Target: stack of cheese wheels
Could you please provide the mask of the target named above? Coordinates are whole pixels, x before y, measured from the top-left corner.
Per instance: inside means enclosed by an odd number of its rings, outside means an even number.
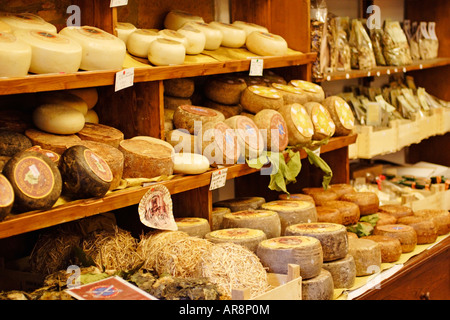
[[[300,193],[296,193],[298,194],[281,194],[277,197],[281,200],[288,200],[299,201],[297,200],[304,201],[308,201],[314,204],[315,204],[314,199],[312,196]]]
[[[397,261],[400,257],[402,253],[402,249],[400,241],[396,238],[386,236],[378,235],[370,235],[362,237],[362,239],[368,239],[377,242],[380,246],[382,263],[391,263]]]
[[[217,50],[220,46],[222,42],[223,38],[223,35],[221,31],[213,27],[206,23],[198,21],[193,21],[185,23],[185,26],[191,26],[199,30],[204,34],[205,38],[205,44],[204,49],[209,50]]]
[[[229,242],[241,245],[253,252],[257,252],[256,251],[260,242],[266,239],[266,235],[262,230],[250,228],[229,228],[217,230],[210,232],[205,235],[205,239],[210,241],[214,243],[225,243]]]
[[[158,38],[150,43],[148,54],[148,60],[154,65],[158,66],[179,65],[183,64],[185,60],[186,52],[186,48],[181,42],[166,38]]]
[[[350,288],[354,285],[356,278],[356,265],[354,259],[352,255],[347,254],[344,258],[332,261],[324,262],[322,268],[330,272],[332,277],[333,281],[334,288]]]
[[[39,94],[37,97],[38,104],[55,104],[67,106],[77,110],[85,116],[89,108],[88,105],[84,99],[77,95],[66,91],[56,91],[54,92],[47,92]]]
[[[57,27],[45,21],[44,19],[37,15],[30,13],[19,13],[15,14],[11,13],[2,13],[0,16],[0,20],[8,25],[13,31],[18,30],[41,30],[46,32],[57,33]]]
[[[126,46],[123,41],[113,35],[95,27],[89,26],[84,26],[80,27],[66,27],[59,32],[61,34],[71,38],[80,44],[82,48],[82,56],[80,69],[89,71],[92,70],[101,70],[120,69],[122,68],[126,53]]]
[[[84,128],[77,133],[81,140],[95,141],[105,143],[117,148],[119,147],[119,143],[124,139],[124,134],[119,130],[113,127],[101,124],[89,123],[85,123]]]
[[[379,199],[376,193],[372,192],[355,192],[351,193],[348,193],[341,196],[339,200],[353,202],[359,206],[361,216],[372,214],[378,212],[379,204]]]
[[[175,129],[177,130],[172,130],[166,133],[166,141],[174,148],[174,152],[179,153],[185,153],[183,152],[192,153],[199,153],[197,147],[197,136],[191,134],[185,129]]]
[[[265,234],[267,238],[279,237],[281,234],[281,226],[280,219],[277,213],[273,211],[265,210],[259,210],[249,209],[251,210],[246,210],[228,213],[223,216],[222,224],[223,228],[249,228],[262,230]]]
[[[61,155],[67,148],[67,146],[71,146],[81,141],[81,139],[76,135],[60,135],[47,133],[39,130],[33,129],[27,129],[24,134],[32,141],[33,145],[40,145],[43,149],[47,149],[55,152]]]
[[[316,204],[318,206],[326,204],[329,201],[337,200],[338,198],[338,194],[329,188],[325,189],[322,187],[308,187],[302,189],[302,192],[313,197]]]
[[[124,155],[124,165],[123,178],[152,178],[164,175],[168,176],[173,174],[173,162],[172,158],[173,150],[168,147],[164,146],[159,143],[156,143],[139,139],[124,139],[119,144],[119,149]]]
[[[218,76],[212,77],[204,84],[204,93],[207,98],[215,102],[226,105],[236,105],[240,102],[242,93],[247,87],[246,83],[242,78],[235,76]]]
[[[48,157],[38,152],[25,150],[15,154],[5,165],[2,172],[5,177],[9,180],[14,191],[14,211],[19,213],[34,210],[48,210],[54,205],[61,194],[62,190],[62,180],[60,172],[57,165]]]
[[[320,103],[316,102],[308,102],[303,104],[307,111],[312,121],[314,128],[314,134],[312,138],[314,140],[321,140],[334,135],[335,131],[335,125],[328,110],[321,105]]]
[[[203,155],[194,153],[181,152],[183,153],[175,153],[173,157],[174,169],[174,173],[189,174],[200,174],[206,172],[210,166],[209,159]]]
[[[207,107],[217,110],[223,113],[225,117],[225,118],[229,118],[233,116],[241,114],[241,113],[243,109],[241,105],[240,104],[232,105],[226,105],[215,102],[211,100],[207,100],[205,101],[204,102],[204,106]]]
[[[163,81],[164,89],[164,95],[167,95],[173,97],[185,98],[189,98],[194,94],[195,88],[195,81],[191,78],[176,78],[174,79],[168,79]]]
[[[29,138],[28,138],[23,134],[18,132],[7,130],[0,130],[0,156],[5,156],[12,157],[17,153],[26,149],[32,147],[32,143]]]
[[[167,39],[179,42],[185,47],[185,53],[187,53],[186,48],[187,50],[188,44],[188,39],[186,36],[179,32],[175,30],[168,29],[165,29],[158,31],[158,33],[162,39]]]
[[[133,55],[139,57],[144,58],[148,58],[148,54],[150,45],[153,41],[161,37],[161,36],[156,29],[137,29],[129,35],[126,44],[128,52]]]
[[[333,279],[331,273],[327,270],[321,269],[319,274],[315,277],[308,279],[302,281],[302,300],[332,300],[334,293],[334,286]]]
[[[405,217],[397,219],[397,224],[404,224],[413,227],[416,232],[417,238],[417,244],[427,244],[435,242],[437,238],[437,227],[434,221],[428,218],[416,216],[409,216]]]
[[[225,207],[213,207],[211,215],[212,217],[212,223],[211,230],[213,231],[218,230],[223,228],[222,225],[224,215],[231,212],[231,211],[229,208]]]
[[[220,207],[224,207],[228,208],[232,211],[230,212],[235,212],[247,210],[255,210],[260,209],[263,204],[265,203],[265,199],[262,197],[238,197],[240,198],[235,198],[224,200],[218,201],[214,203],[214,206]]]
[[[301,104],[295,103],[293,104],[288,104],[284,105],[278,110],[282,115],[286,122],[288,129],[289,145],[293,146],[301,144],[305,144],[310,142],[314,133],[314,128],[311,120],[305,108]]]
[[[13,33],[16,37],[25,42],[32,48],[32,54],[31,63],[29,68],[29,72],[40,74],[51,73],[58,73],[62,72],[67,73],[72,73],[79,70],[82,59],[82,47],[77,42],[70,38],[60,34],[37,30],[18,30]]]
[[[284,104],[288,104],[297,103],[304,105],[308,100],[308,97],[302,89],[289,85],[277,83],[272,83],[271,86],[277,90],[283,97]]]
[[[344,225],[350,225],[354,224],[358,222],[360,218],[360,213],[359,206],[356,204],[352,202],[337,200],[333,200],[335,201],[330,201],[326,202],[324,206],[328,208],[331,208],[338,209],[342,215],[343,222],[341,223]]]
[[[240,147],[240,154],[247,159],[251,159],[259,157],[262,153],[265,147],[263,137],[259,129],[252,119],[241,115],[237,115],[229,118],[224,121],[230,128],[234,129],[237,139],[238,144]]]
[[[387,205],[383,205],[379,206],[379,211],[382,212],[386,213],[398,219],[402,217],[409,216],[413,215],[413,210],[409,207],[401,205],[393,204],[385,204]]]
[[[174,218],[177,225],[178,230],[186,233],[190,236],[204,238],[206,234],[210,232],[211,228],[209,223],[207,219],[203,218],[195,217],[184,217],[180,218]]]
[[[129,37],[133,32],[137,30],[137,29],[133,24],[125,22],[117,22],[115,29],[117,36],[120,39],[126,44]]]
[[[262,204],[261,207],[263,209],[277,212],[280,218],[281,226],[281,234],[284,235],[285,229],[289,226],[294,224],[310,222],[317,222],[317,214],[315,205],[308,201],[298,201],[280,200],[276,200],[278,201],[273,201]]]
[[[408,225],[400,224],[393,224],[387,225],[377,226],[374,230],[374,235],[381,235],[395,238],[399,240],[401,244],[402,248],[402,253],[407,253],[412,251],[415,249],[417,242],[417,235],[413,227]]]
[[[27,75],[31,64],[32,54],[32,49],[30,45],[20,39],[19,39],[12,34],[3,32],[0,31],[0,77],[22,77]]]
[[[351,184],[341,183],[337,184],[330,184],[329,187],[332,190],[336,193],[338,194],[338,198],[345,194],[350,193],[356,192],[356,191]]]
[[[285,39],[279,35],[267,32],[258,31],[254,31],[247,35],[245,44],[248,50],[251,52],[261,56],[279,56],[286,55],[288,50],[288,45]]]
[[[378,219],[376,223],[376,226],[379,226],[389,224],[393,224],[397,223],[397,218],[394,216],[384,212],[379,211],[378,213],[377,211]]]
[[[212,27],[217,29],[221,31],[223,36],[221,46],[232,48],[239,48],[245,45],[247,37],[246,32],[242,28],[226,23],[217,21],[213,21],[208,24]]]
[[[45,155],[51,159],[54,163],[59,164],[60,156],[60,155],[50,150],[42,149],[40,146],[36,145],[25,150],[29,151],[33,151],[38,152]]]
[[[33,118],[33,122],[37,128],[43,131],[54,134],[68,135],[78,133],[85,125],[85,115],[78,110],[63,104],[43,104],[34,109],[32,116]]]
[[[414,216],[423,217],[431,219],[436,224],[438,236],[447,234],[450,230],[450,215],[449,211],[441,209],[420,209],[422,210],[417,210],[413,212]]]
[[[240,103],[244,110],[255,114],[264,109],[269,109],[278,110],[282,107],[284,103],[282,94],[278,90],[266,86],[256,85],[250,85],[242,92],[242,96],[240,98]]]
[[[279,152],[285,150],[288,144],[288,132],[286,123],[283,117],[278,111],[270,109],[264,109],[257,113],[253,119],[253,120],[259,129],[263,137],[264,143],[266,150],[271,151]]]
[[[266,27],[253,23],[242,21],[237,20],[232,23],[233,27],[234,26],[241,28],[245,31],[247,36],[254,31],[257,31],[264,32],[268,33],[269,31]]]
[[[315,238],[303,236],[282,236],[261,241],[257,249],[256,254],[260,259],[262,264],[269,269],[270,272],[286,274],[288,269],[288,264],[296,264],[300,266],[300,274],[303,279],[309,279],[318,276],[322,268],[323,260],[323,255],[320,241]]]
[[[359,238],[358,239],[350,238],[348,239],[349,245],[349,254],[353,256],[355,262],[356,268],[356,276],[365,276],[373,274],[381,271],[381,250],[380,245],[376,242],[371,240]]]
[[[323,257],[323,261],[331,261],[344,258],[348,252],[348,241],[346,228],[340,224],[320,222],[314,223],[302,223],[288,226],[285,231],[286,236],[294,235],[297,236],[306,236],[313,237],[319,240],[322,247]]]
[[[325,222],[341,224],[344,222],[343,215],[339,209],[329,206],[317,206],[316,208],[317,214],[317,218],[318,222]]]
[[[238,139],[234,131],[230,126],[220,120],[219,122],[208,122],[204,124],[201,133],[197,138],[197,150],[206,157],[207,157],[211,165],[228,165],[237,163],[241,155]]]
[[[7,178],[2,174],[0,172],[0,221],[4,220],[7,215],[11,212],[14,202],[14,190]]]
[[[204,22],[203,18],[184,11],[178,10],[171,10],[165,17],[164,22],[164,26],[168,29],[177,30],[184,26],[186,23],[193,22]]]
[[[218,111],[213,109],[198,106],[186,105],[182,105],[177,108],[174,113],[173,118],[173,123],[177,129],[184,129],[188,130],[190,134],[195,134],[196,124],[201,126],[196,130],[198,131],[201,130],[203,125],[208,122],[217,122],[225,120],[224,115]]]
[[[349,105],[345,100],[338,96],[332,96],[325,99],[322,104],[328,110],[330,114],[332,119],[336,126],[335,131],[335,136],[344,136],[350,134],[354,128],[355,121],[353,113]]]
[[[186,54],[194,55],[196,54],[200,54],[204,50],[206,42],[206,38],[204,33],[199,29],[189,24],[190,25],[184,25],[182,28],[178,29],[178,33],[179,33],[186,37],[187,41],[186,50]]]

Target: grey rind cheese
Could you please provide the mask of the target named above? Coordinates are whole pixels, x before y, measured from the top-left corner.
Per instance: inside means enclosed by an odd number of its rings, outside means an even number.
[[[225,228],[249,228],[262,230],[266,234],[267,238],[279,237],[281,234],[281,225],[279,217],[277,213],[273,211],[263,210],[244,210],[242,211],[232,212],[228,213],[223,216],[222,227]]]
[[[365,276],[373,274],[381,271],[381,250],[380,245],[376,242],[371,240],[359,238],[357,239],[349,238],[349,254],[352,255],[355,261],[356,269],[356,276]]]
[[[332,276],[333,280],[334,288],[351,288],[354,284],[356,277],[356,267],[354,259],[352,255],[346,255],[345,257],[334,261],[324,262],[322,268],[330,272]]]
[[[211,242],[216,243],[233,243],[238,244],[245,247],[251,251],[256,252],[259,243],[267,238],[265,234],[262,230],[249,228],[226,228],[210,232],[205,235],[205,239]]]
[[[212,222],[211,231],[216,231],[214,230],[222,229],[223,216],[226,214],[231,212],[231,210],[229,208],[225,207],[213,207],[212,212]]]
[[[246,210],[253,210],[260,209],[263,204],[265,203],[265,199],[262,197],[238,197],[240,198],[235,198],[224,200],[218,201],[214,203],[214,206],[219,207],[226,207],[230,209],[232,213],[233,212],[241,211]]]
[[[207,219],[195,217],[185,217],[181,218],[176,218],[175,221],[177,225],[179,231],[185,232],[191,236],[196,237],[203,238],[207,233],[211,232],[211,228]]]
[[[334,293],[334,285],[332,276],[330,272],[324,269],[321,269],[320,274],[313,278],[302,281],[302,300],[332,300]]]
[[[380,246],[381,253],[382,263],[392,263],[397,261],[401,257],[402,251],[401,243],[398,239],[391,237],[379,235],[372,235],[368,236],[362,237],[364,239],[368,239],[377,242]]]

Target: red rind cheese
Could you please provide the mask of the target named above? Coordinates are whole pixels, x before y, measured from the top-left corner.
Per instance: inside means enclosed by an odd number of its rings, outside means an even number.
[[[356,223],[359,221],[360,217],[360,210],[358,205],[352,202],[347,201],[335,200],[333,201],[329,201],[325,202],[324,206],[334,208],[339,210],[343,216],[343,220],[342,224],[348,226],[346,225],[351,225]]]
[[[51,160],[57,164],[58,164],[60,159],[60,155],[53,151],[44,149],[37,145],[36,145],[29,148],[28,147],[27,151],[33,151],[41,153],[45,155],[51,159]]]
[[[37,130],[33,129],[29,129],[25,131],[25,135],[32,141],[33,145],[39,145],[42,149],[46,149],[57,153],[61,155],[67,148],[67,147],[75,144],[82,140],[76,135],[59,135],[47,133]]]
[[[376,242],[380,245],[381,253],[381,258],[383,263],[392,263],[398,261],[402,253],[402,249],[400,241],[398,239],[391,237],[379,235],[371,235],[369,236],[362,237],[362,239],[368,239]]]
[[[225,120],[225,116],[221,112],[214,109],[199,106],[187,105],[180,105],[175,111],[173,115],[173,120],[174,126],[178,129],[184,129],[188,130],[190,134],[197,134],[196,129],[201,130],[203,125],[208,122],[217,122]],[[196,127],[197,124],[198,129]]]
[[[393,204],[388,204],[386,205],[382,205],[379,207],[379,211],[382,212],[387,213],[393,216],[397,219],[405,216],[409,216],[413,215],[413,212],[411,208],[406,206]]]
[[[82,140],[86,140],[98,142],[108,144],[114,147],[118,148],[119,144],[124,138],[124,134],[119,130],[113,127],[101,124],[91,123],[86,123],[83,129],[76,134]]]
[[[434,221],[428,218],[415,216],[408,216],[397,219],[397,224],[404,224],[413,227],[416,232],[417,236],[417,244],[427,244],[435,242],[438,236],[437,231],[437,227]]]
[[[402,253],[407,253],[413,251],[417,243],[417,235],[413,227],[408,225],[400,224],[393,224],[389,225],[377,226],[374,230],[374,235],[381,235],[396,238],[400,241],[402,248]]]
[[[14,203],[14,191],[12,187],[10,182],[8,180],[4,175],[0,174],[0,221],[1,221],[10,213]]]
[[[340,200],[352,202],[358,205],[360,210],[360,215],[362,216],[372,214],[378,212],[379,204],[379,199],[376,193],[372,192],[355,192],[353,193],[347,193],[341,196]]]

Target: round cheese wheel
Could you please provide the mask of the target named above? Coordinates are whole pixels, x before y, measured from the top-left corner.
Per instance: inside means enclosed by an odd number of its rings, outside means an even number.
[[[353,232],[349,232],[348,230],[347,234],[348,238],[353,238],[357,239],[359,238],[357,234]]]
[[[135,31],[138,29],[133,25],[133,24],[125,22],[117,22],[115,29],[116,34],[119,39],[121,39],[126,45],[129,36]]]
[[[253,119],[254,123],[256,124],[260,131],[263,137],[264,143],[268,151],[273,151],[280,152],[286,149],[288,142],[288,135],[287,126],[285,121],[281,114],[275,110],[269,109],[265,109],[258,112]]]
[[[174,126],[178,129],[184,129],[188,130],[190,134],[195,134],[202,129],[201,125],[207,122],[217,122],[225,120],[224,115],[220,112],[216,110],[208,108],[197,106],[187,105],[183,105],[178,107],[175,111],[173,116],[173,120]],[[197,127],[200,125],[200,127],[196,129],[196,121],[197,123]]]
[[[93,87],[89,88],[85,88],[73,89],[66,90],[66,92],[79,97],[84,100],[87,105],[88,109],[92,109],[97,104],[98,100],[98,93],[97,88]]]
[[[348,254],[344,258],[332,261],[324,262],[322,268],[326,270],[331,274],[333,281],[334,288],[350,288],[354,285],[356,278],[356,265],[353,256]]]
[[[402,253],[407,253],[413,251],[417,243],[417,235],[413,227],[408,225],[400,224],[392,224],[388,225],[377,226],[374,230],[374,235],[381,235],[395,238],[399,240],[401,244],[402,248]]]
[[[300,266],[300,276],[304,279],[309,279],[317,276],[320,274],[323,262],[323,255],[320,241],[315,238],[303,236],[282,236],[261,241],[257,249],[256,254],[260,259],[262,264],[271,272],[283,274],[287,274],[288,264],[296,264]]]
[[[389,224],[393,224],[397,223],[397,218],[394,216],[384,212],[378,212],[377,215],[378,215],[378,219],[376,223],[377,227],[378,226]]]
[[[243,107],[239,104],[235,105],[226,105],[215,102],[211,100],[208,100],[204,101],[204,106],[210,108],[214,109],[224,114],[225,118],[225,119],[229,118],[233,116],[240,115],[242,111]]]
[[[450,230],[450,215],[449,211],[445,210],[437,209],[423,209],[421,210],[417,210],[413,212],[414,216],[416,216],[430,218],[434,221],[437,227],[437,234],[439,235],[443,235],[447,234]]]
[[[13,33],[16,37],[30,45],[32,52],[31,63],[28,71],[37,74],[54,73],[72,73],[78,71],[80,67],[82,56],[82,47],[75,41],[66,36],[54,33],[36,30],[18,30]]]
[[[162,38],[171,40],[176,41],[182,43],[186,50],[185,51],[186,54],[189,43],[188,42],[188,38],[183,34],[175,30],[168,29],[164,29],[159,31],[158,32],[158,33]]]
[[[155,144],[159,144],[170,149],[171,149],[172,153],[173,156],[175,152],[171,144],[166,141],[162,140],[161,139],[148,136],[135,136],[130,139],[132,140],[141,140],[148,141]]]
[[[314,140],[321,140],[334,135],[335,131],[335,125],[328,110],[321,105],[320,103],[316,102],[308,102],[304,104],[304,105],[312,121],[314,128],[314,134],[312,138]]]
[[[253,23],[242,21],[237,20],[232,23],[232,25],[243,29],[246,33],[247,36],[254,31],[258,31],[267,33],[269,32],[267,28],[263,26]]]
[[[184,11],[178,10],[171,10],[165,17],[164,22],[164,26],[168,29],[177,30],[185,25],[186,23],[191,22],[204,22],[203,18]]]
[[[139,139],[124,139],[119,144],[119,149],[124,155],[124,165],[123,178],[152,178],[164,175],[169,176],[173,174],[173,166],[172,153],[173,149],[166,147],[159,143],[156,143]]]
[[[274,88],[263,86],[257,85],[253,85],[246,88],[242,93],[240,99],[240,103],[245,110],[255,114],[262,110],[267,109],[280,110],[284,103],[282,94]]]
[[[317,206],[316,209],[318,222],[327,222],[332,223],[343,224],[344,218],[343,220],[343,215],[339,209],[331,207],[325,206]]]
[[[84,115],[86,115],[89,108],[87,104],[83,99],[78,96],[65,91],[57,91],[53,92],[47,92],[39,94],[37,98],[39,104],[45,104],[62,105],[70,107],[80,112]]]
[[[438,236],[437,231],[437,226],[433,220],[425,217],[413,216],[409,216],[405,217],[397,219],[397,224],[403,224],[408,225],[413,227],[416,232],[417,238],[417,244],[427,244],[435,242]]]
[[[166,109],[173,110],[175,111],[179,106],[184,105],[192,105],[192,100],[189,98],[175,97],[164,94],[164,108]]]
[[[3,168],[6,163],[7,162],[9,161],[11,157],[5,156],[0,156],[0,173],[2,172]]]
[[[359,238],[358,239],[348,238],[349,248],[349,254],[353,256],[355,262],[356,270],[356,277],[370,275],[381,271],[381,250],[380,245],[376,242],[372,240]]]
[[[230,126],[234,130],[237,137],[237,141],[240,147],[240,154],[247,159],[251,159],[259,157],[264,150],[264,141],[262,135],[259,130],[255,123],[250,118],[240,115],[238,115],[224,120],[224,123]]]
[[[74,135],[60,135],[47,133],[39,130],[33,129],[27,129],[24,134],[32,141],[33,145],[40,145],[43,149],[47,149],[55,152],[60,155],[66,150],[68,145],[70,146],[82,140],[78,136]]]
[[[245,45],[247,36],[245,31],[241,28],[230,24],[217,21],[213,21],[209,23],[210,26],[219,30],[222,32],[223,38],[221,44],[221,46],[233,48],[239,48]]]
[[[296,193],[298,194],[281,194],[277,197],[281,200],[286,200],[299,201],[297,200],[304,201],[308,201],[314,204],[315,204],[314,199],[312,196],[300,193]]]
[[[0,32],[3,33],[12,33],[13,29],[6,23],[0,20]]]
[[[253,252],[256,252],[259,243],[267,238],[263,231],[258,229],[244,228],[227,228],[213,231],[205,235],[205,239],[210,241],[214,243],[229,243],[229,242],[241,245]]]
[[[213,231],[218,230],[223,228],[222,224],[224,215],[231,212],[231,211],[229,208],[225,207],[213,207],[211,215],[212,215],[212,223],[211,230]]]
[[[325,94],[323,88],[319,85],[308,81],[302,80],[290,80],[289,84],[295,87],[302,89],[309,97],[308,101],[312,101],[322,103],[322,102],[325,98]]]
[[[340,183],[338,184],[330,184],[329,187],[332,190],[336,193],[338,194],[338,198],[339,198],[343,195],[348,193],[357,192],[351,184],[344,183]]]
[[[309,143],[312,139],[314,132],[314,128],[311,120],[305,108],[301,104],[295,103],[293,104],[286,104],[281,107],[278,111],[281,113],[285,120],[288,128],[289,145],[293,146],[301,144]]]
[[[264,232],[267,238],[272,238],[281,236],[281,226],[280,219],[277,213],[273,211],[249,209],[250,210],[246,210],[228,213],[223,216],[222,225],[223,228],[247,228],[256,229],[260,230]]]
[[[336,126],[335,131],[335,136],[342,136],[350,134],[354,128],[355,123],[355,119],[352,111],[349,105],[345,100],[338,96],[332,96],[325,99],[322,104],[328,110],[330,114],[332,119]]]
[[[82,140],[86,140],[100,142],[105,143],[117,148],[119,144],[124,138],[124,134],[119,130],[113,127],[101,124],[91,123],[85,123],[84,127],[79,131],[77,133],[78,137]]]
[[[59,32],[61,34],[73,39],[81,45],[82,49],[82,56],[80,69],[89,71],[92,70],[99,70],[122,69],[126,53],[126,47],[125,43],[113,35],[95,27],[89,26],[82,26],[80,27],[66,27]]]
[[[247,210],[255,210],[260,209],[263,204],[265,203],[265,199],[262,197],[238,197],[240,198],[235,198],[224,200],[218,201],[214,203],[214,206],[221,207],[225,207],[230,208],[231,212],[235,212]]]
[[[149,47],[148,58],[151,63],[157,66],[179,65],[184,63],[186,51],[185,46],[180,42],[165,38],[163,39],[159,38],[152,42]]]
[[[203,51],[205,47],[206,39],[205,34],[199,29],[198,29],[191,25],[184,25],[183,27],[177,30],[178,32],[179,33],[185,36],[187,40],[186,50],[186,54],[190,54],[192,55],[199,54]]]
[[[164,89],[164,94],[169,96],[183,98],[190,98],[194,94],[195,86],[195,81],[191,78],[178,78],[174,79],[168,79],[163,81]]]
[[[0,221],[4,220],[6,216],[10,213],[14,203],[14,190],[11,184],[7,178],[2,174],[0,172]]]
[[[58,29],[53,25],[45,21],[44,19],[37,15],[30,13],[2,13],[0,16],[0,20],[8,25],[13,31],[18,30],[40,30],[45,32],[56,33]]]
[[[204,238],[206,234],[210,232],[211,230],[208,220],[203,218],[195,217],[183,217],[181,218],[175,218],[176,223],[179,231],[185,232],[190,236]]]
[[[334,286],[333,279],[330,272],[324,269],[321,269],[320,273],[315,277],[302,281],[302,300],[332,300],[334,293]]]
[[[230,76],[220,76],[212,77],[205,83],[204,88],[204,93],[207,98],[215,102],[227,105],[234,105],[239,104],[241,100],[241,96],[243,92],[247,86],[245,82],[242,78],[234,76]]]
[[[398,261],[402,253],[402,249],[400,241],[398,239],[391,237],[379,235],[371,235],[369,236],[365,236],[361,239],[368,239],[377,242],[380,246],[382,263],[392,263]]]
[[[193,21],[195,22],[189,22],[185,24],[185,26],[189,25],[201,31],[205,36],[205,44],[204,49],[209,50],[217,50],[220,46],[222,42],[223,38],[223,35],[221,31],[213,27],[206,23],[197,21]]]
[[[55,204],[61,193],[62,189],[62,180],[60,172],[56,164],[48,157],[38,152],[25,150],[14,155],[5,165],[2,172],[5,177],[9,180],[14,190],[14,212],[22,212],[36,210],[48,210]]]
[[[378,212],[379,204],[379,200],[377,194],[373,192],[356,192],[352,193],[348,193],[341,196],[339,200],[353,202],[359,206],[361,216],[372,214]]]
[[[379,211],[382,212],[386,213],[391,215],[397,219],[405,216],[409,216],[413,215],[413,210],[409,207],[401,205],[391,204],[385,204],[387,205],[383,205],[379,206]]]
[[[28,137],[21,133],[16,132],[7,130],[0,130],[0,156],[4,156],[11,157],[17,153],[21,151],[25,150],[31,147],[32,143]]]
[[[306,236],[313,237],[319,240],[321,243],[323,255],[323,261],[331,261],[343,258],[348,254],[348,241],[346,228],[340,224],[321,222],[316,222],[314,223],[303,223],[291,225],[287,227],[284,234],[288,236],[292,235],[297,236]]]
[[[270,85],[274,88],[278,90],[278,92],[282,94],[283,98],[284,104],[288,104],[297,103],[304,105],[308,100],[308,96],[304,93],[304,91],[296,87],[289,85],[278,83],[273,83]]]
[[[173,119],[173,115],[175,110],[174,109],[170,109],[164,108],[164,120],[167,121],[172,121]]]
[[[264,70],[263,75],[264,80],[269,83],[276,83],[287,84],[286,80],[281,76],[277,74],[270,70]]]
[[[184,153],[175,153],[173,158],[174,166],[174,173],[189,174],[200,174],[206,172],[210,166],[208,158],[200,154],[192,153],[188,153],[182,152]]]
[[[24,41],[11,34],[0,31],[0,77],[22,77],[27,75],[31,64],[32,54],[32,49],[30,45]]]
[[[303,188],[302,190],[304,193],[313,197],[315,202],[318,206],[322,205],[326,205],[328,201],[338,200],[338,194],[328,187],[326,190],[322,187],[310,187],[308,188]]]
[[[99,123],[99,119],[98,115],[95,110],[91,109],[86,113],[85,118],[85,122],[88,123],[92,123],[97,124]]]
[[[60,155],[50,150],[42,149],[42,147],[35,145],[25,150],[29,151],[33,151],[38,152],[50,158],[54,163],[58,164],[60,159]]]
[[[43,131],[54,134],[74,134],[82,130],[85,124],[85,116],[79,111],[66,105],[52,104],[43,104],[34,109],[33,114],[33,122],[37,128]]]
[[[148,58],[149,48],[151,43],[155,40],[161,37],[158,30],[152,29],[137,29],[129,35],[126,44],[128,52],[135,56],[143,58]]]
[[[258,55],[263,56],[279,56],[286,55],[288,50],[288,45],[285,39],[278,35],[271,33],[259,31],[253,31],[247,36],[246,41],[246,46],[249,51]]]
[[[165,136],[166,141],[171,145],[174,152],[179,153],[185,153],[183,152],[192,153],[199,153],[197,147],[197,136],[191,134],[185,129],[175,129],[177,130],[172,130],[166,133],[166,138]]]
[[[315,205],[310,202],[306,201],[299,201],[281,200],[273,201],[262,204],[261,208],[265,210],[269,210],[277,212],[280,218],[281,226],[281,234],[284,235],[285,229],[289,226],[295,224],[309,222],[317,222],[317,213]]]

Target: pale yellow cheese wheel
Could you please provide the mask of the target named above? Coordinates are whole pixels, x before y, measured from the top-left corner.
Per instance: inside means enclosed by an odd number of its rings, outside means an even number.
[[[288,130],[289,141],[289,145],[293,146],[298,145],[309,143],[312,139],[314,132],[314,128],[311,120],[306,110],[302,105],[297,103],[291,104],[285,104],[278,110],[282,115],[286,122]]]
[[[165,17],[164,22],[164,26],[168,29],[177,30],[185,25],[186,23],[191,22],[204,22],[203,18],[182,10],[170,10]]]
[[[148,58],[148,54],[150,45],[153,41],[161,37],[161,36],[156,29],[137,29],[129,35],[126,43],[128,52],[135,56],[143,58]]]
[[[243,29],[238,27],[231,24],[221,22],[217,21],[212,21],[209,25],[212,27],[217,29],[221,31],[223,35],[221,46],[233,48],[239,48],[244,46],[247,37],[246,33]]]
[[[210,225],[207,219],[196,217],[183,217],[181,218],[175,218],[176,223],[179,231],[185,232],[190,236],[201,238],[204,238],[205,235],[211,231]]]
[[[22,77],[27,75],[31,64],[32,54],[32,50],[30,45],[14,36],[13,34],[2,32],[0,30],[0,77]]]
[[[58,29],[54,25],[50,23],[45,21],[42,17],[32,13],[2,13],[0,16],[0,20],[8,25],[13,31],[18,30],[40,30],[42,31],[56,33]]]
[[[285,39],[279,35],[274,34],[266,32],[258,31],[254,31],[247,35],[246,42],[246,46],[249,51],[258,55],[263,56],[281,56],[287,54],[288,49],[288,45]]]
[[[265,233],[261,230],[257,229],[245,228],[227,228],[213,231],[205,235],[205,239],[206,239],[214,243],[233,243],[241,245],[253,252],[257,250],[259,243],[267,238]]]
[[[266,235],[267,238],[279,237],[281,234],[281,226],[280,219],[277,213],[273,211],[263,210],[251,210],[245,210],[234,212],[227,213],[223,217],[222,224],[223,228],[249,228],[262,230]]]
[[[79,111],[66,105],[56,104],[42,104],[33,111],[33,122],[38,129],[49,133],[67,135],[76,133],[83,129],[85,122],[85,116]]]

